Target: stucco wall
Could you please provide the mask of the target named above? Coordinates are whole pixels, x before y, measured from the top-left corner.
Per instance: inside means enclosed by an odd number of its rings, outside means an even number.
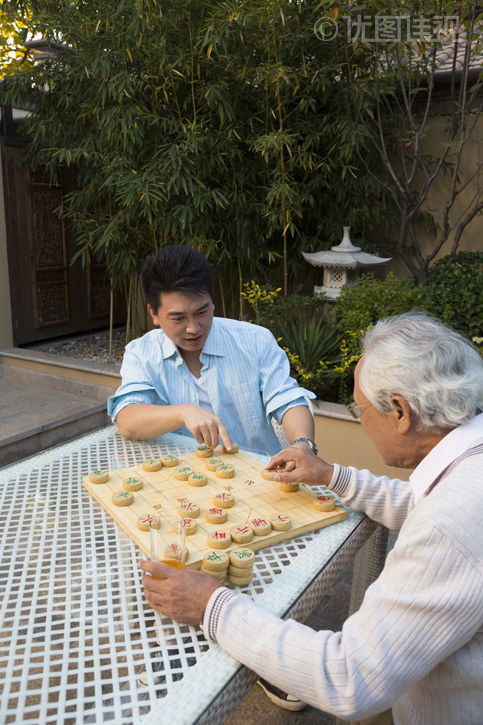
[[[483,160],[483,118],[480,117],[470,138],[464,146],[461,162],[459,182],[457,188],[462,186],[477,170],[478,166]],[[480,213],[466,227],[462,235],[458,249],[462,251],[483,251],[483,217]],[[451,176],[440,173],[434,183],[428,196],[427,209],[432,212],[437,214],[437,218],[441,218],[442,202],[450,195],[451,181]],[[441,144],[446,137],[444,130],[448,119],[444,115],[433,120],[429,134],[423,148],[424,152],[435,156],[441,154]],[[467,207],[472,206],[477,187],[481,187],[481,176],[481,171],[457,198],[449,219],[454,222],[462,215],[466,215]],[[441,252],[436,259],[449,253],[454,239],[454,233],[452,233]],[[474,122],[474,117],[470,114],[467,119],[468,127]]]
[[[383,463],[380,455],[360,424],[356,420],[336,418],[315,410],[315,441],[319,450],[319,456],[330,463],[338,463],[345,466],[351,466],[361,469],[367,469],[376,474],[407,480],[412,471],[388,466]],[[325,403],[318,403],[319,406],[344,410],[343,406]]]
[[[472,175],[483,160],[483,117],[480,117],[470,138],[464,146],[462,154],[458,187],[462,186]],[[451,192],[452,177],[451,170],[446,174],[441,172],[432,185],[423,209],[433,214],[436,222],[441,226],[443,208]],[[431,156],[436,159],[440,157],[447,137],[445,130],[447,116],[442,115],[432,118],[427,136],[422,145],[422,154]],[[483,251],[483,216],[480,212],[464,229],[458,247],[458,251]],[[456,199],[450,215],[450,222],[454,223],[460,216],[465,215],[467,208],[472,206],[477,187],[481,185],[482,173],[480,172]],[[384,277],[390,271],[401,277],[410,277],[411,273],[402,260],[393,258],[392,262],[380,270],[377,276]],[[419,229],[418,238],[424,257],[432,250],[439,233],[434,238],[425,230]],[[454,239],[453,231],[434,260],[435,261],[450,253]],[[395,245],[397,238],[397,230],[395,229],[389,238]],[[473,117],[468,115],[468,124],[473,123]],[[376,230],[372,230],[373,237]]]

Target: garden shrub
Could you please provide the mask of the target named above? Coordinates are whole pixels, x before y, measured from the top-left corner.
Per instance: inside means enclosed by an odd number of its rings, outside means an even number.
[[[356,287],[344,286],[339,297],[336,302],[334,311],[339,328],[342,332],[365,330],[380,319],[386,317],[394,316],[413,309],[427,310],[431,309],[432,301],[426,290],[418,286],[414,279],[401,279],[391,272],[383,280],[375,279],[373,273],[364,274],[359,280]]]
[[[243,297],[251,307],[255,322],[270,329],[289,358],[293,377],[303,386],[312,390],[320,398],[345,404],[352,399],[354,369],[361,356],[360,343],[365,332],[380,319],[397,315],[414,309],[430,311],[450,326],[472,337],[482,352],[483,268],[483,252],[470,253],[460,252],[451,263],[445,258],[436,263],[430,272],[430,285],[426,288],[419,287],[414,279],[401,279],[391,272],[382,280],[375,278],[373,272],[363,275],[355,287],[344,286],[331,310],[322,297],[301,295],[297,289],[292,295],[281,295],[281,289],[269,285],[261,286],[254,282],[244,285]]]
[[[428,290],[431,297],[431,311],[435,314],[447,325],[467,335],[471,338],[477,337],[483,333],[483,252],[465,252],[461,251],[452,259],[448,256],[441,259],[429,269],[429,281]]]
[[[478,348],[481,356],[483,357],[483,337],[473,337],[472,340]]]
[[[291,295],[280,295],[281,288],[274,289],[271,285],[261,286],[253,282],[244,284],[243,298],[251,305],[255,323],[267,327],[272,333],[289,358],[292,375],[300,385],[313,391],[319,398],[332,399],[331,390],[332,369],[340,363],[340,348],[342,337],[336,327],[331,310],[327,310],[326,303],[322,297],[315,295],[300,295],[298,288]]]

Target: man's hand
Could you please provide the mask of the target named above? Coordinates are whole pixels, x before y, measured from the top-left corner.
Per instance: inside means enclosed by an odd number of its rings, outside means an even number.
[[[318,458],[306,445],[300,446],[296,444],[287,448],[283,451],[273,456],[267,468],[274,468],[287,464],[285,472],[276,474],[273,480],[284,482],[302,482],[311,485],[328,485],[332,479],[333,471],[333,466]]]
[[[221,418],[199,406],[187,404],[180,406],[181,410],[182,424],[186,426],[199,444],[203,444],[213,448],[217,447],[220,437],[227,450],[231,450],[233,445],[231,438]]]
[[[176,621],[189,624],[198,625],[202,614],[206,607],[213,592],[221,586],[213,576],[192,569],[180,570],[161,563],[142,560],[138,565],[141,570],[153,576],[143,576],[142,582],[146,599],[152,608]]]

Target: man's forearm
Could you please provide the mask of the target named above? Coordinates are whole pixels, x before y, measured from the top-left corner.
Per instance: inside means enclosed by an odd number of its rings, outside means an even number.
[[[302,437],[313,440],[315,432],[314,421],[311,412],[307,406],[297,405],[286,412],[282,419],[282,426],[290,444],[296,439]]]
[[[214,448],[218,445],[220,439],[229,451],[232,446],[232,440],[221,418],[200,406],[190,404],[158,405],[137,403],[125,407],[118,413],[117,420],[119,431],[123,437],[130,439],[145,439],[158,437],[184,426],[188,429],[198,443]]]
[[[141,403],[136,403],[127,406],[121,410],[117,416],[116,420],[120,434],[127,439],[143,439],[154,438],[175,430],[184,425],[183,405],[156,405]]]

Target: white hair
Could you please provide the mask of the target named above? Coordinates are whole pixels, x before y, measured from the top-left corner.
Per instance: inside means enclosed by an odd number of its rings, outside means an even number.
[[[381,320],[365,334],[362,342],[364,359],[360,369],[359,384],[362,391],[375,408],[385,414],[392,409],[391,397],[395,394],[401,395],[408,403],[411,411],[417,419],[419,430],[433,429],[440,431],[454,428],[467,422],[483,410],[483,360],[478,351],[468,338],[449,328],[427,313],[409,312],[399,316]]]

